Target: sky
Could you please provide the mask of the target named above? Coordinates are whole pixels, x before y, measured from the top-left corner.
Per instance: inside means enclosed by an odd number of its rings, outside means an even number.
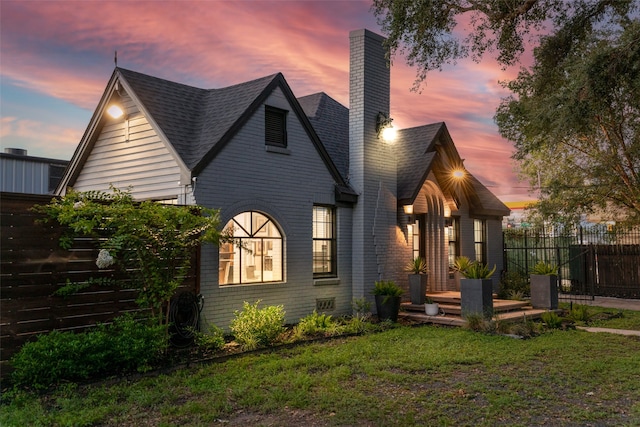
[[[69,160],[84,132],[114,69],[114,54],[117,50],[118,66],[162,78],[206,89],[219,88],[281,72],[297,97],[323,92],[349,107],[349,31],[364,28],[384,35],[371,10],[371,1],[352,0],[296,1],[159,1],[124,1],[0,0],[0,147],[27,149],[29,155]],[[499,135],[493,116],[501,99],[510,94],[498,82],[515,78],[518,68],[504,70],[488,55],[479,64],[468,59],[428,74],[426,83],[419,92],[412,91],[417,69],[409,68],[401,56],[395,56],[391,70],[391,115],[394,127],[401,129],[444,121],[468,170],[504,202],[530,200],[526,182],[518,181],[515,165],[511,159],[513,145]]]

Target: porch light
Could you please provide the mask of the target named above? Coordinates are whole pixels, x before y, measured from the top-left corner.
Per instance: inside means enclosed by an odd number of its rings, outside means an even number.
[[[107,110],[107,112],[112,118],[116,119],[124,116],[124,110],[119,106],[114,104],[110,106]]]
[[[403,209],[405,214],[410,215],[414,214],[413,213],[413,205],[411,204],[407,205],[403,205]]]
[[[382,138],[385,142],[391,142],[395,140],[396,135],[396,131],[391,124],[393,120],[392,118],[381,112],[379,112],[376,119],[376,130],[378,139]]]
[[[466,174],[465,170],[460,168],[452,170],[452,174],[453,178],[457,180],[461,180],[465,178]]]

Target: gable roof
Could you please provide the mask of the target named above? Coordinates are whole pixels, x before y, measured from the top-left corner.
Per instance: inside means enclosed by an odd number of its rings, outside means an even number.
[[[86,131],[74,154],[68,170],[58,190],[72,184],[79,172],[79,166],[87,157],[104,122],[103,113],[112,97],[118,97],[118,87],[122,87],[155,126],[170,150],[191,176],[196,176],[202,170],[242,127],[256,110],[276,88],[280,88],[335,181],[337,187],[354,194],[324,146],[281,73],[274,74],[254,80],[219,89],[201,89],[121,68],[116,68]]]
[[[444,122],[400,130],[396,143],[396,148],[398,169],[397,173],[398,199],[398,204],[413,204],[430,172],[434,172],[439,185],[445,193],[453,191],[452,182],[445,177],[448,169],[455,167],[462,167],[462,161]],[[467,171],[467,185],[463,185],[462,189],[470,205],[471,214],[505,216],[510,214],[509,208],[505,205],[476,178]]]

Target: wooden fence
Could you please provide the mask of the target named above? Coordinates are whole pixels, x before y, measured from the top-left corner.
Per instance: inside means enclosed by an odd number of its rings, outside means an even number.
[[[37,223],[41,216],[29,210],[35,204],[46,204],[52,200],[51,196],[0,193],[0,375],[4,376],[11,370],[7,362],[23,344],[37,335],[54,330],[69,331],[81,331],[96,324],[108,322],[119,315],[139,310],[136,300],[136,291],[127,286],[127,278],[121,273],[114,270],[99,270],[95,263],[98,252],[96,242],[90,239],[76,239],[72,248],[68,251],[60,248],[58,240],[63,231],[61,226]],[[195,253],[191,268],[180,291],[199,292],[198,274],[199,258]],[[53,295],[56,290],[68,283],[88,283],[93,284],[75,294],[65,297]],[[106,280],[112,285],[97,284]]]

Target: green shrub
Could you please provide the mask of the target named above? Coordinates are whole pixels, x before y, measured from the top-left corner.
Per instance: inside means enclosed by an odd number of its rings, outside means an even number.
[[[498,297],[502,299],[510,299],[510,295],[520,294],[524,296],[530,295],[530,287],[528,275],[522,273],[517,271],[508,271],[503,274],[500,280],[500,284],[498,293]]]
[[[314,309],[313,313],[301,319],[298,324],[294,327],[294,336],[300,338],[307,336],[324,335],[334,335],[338,330],[337,322],[333,321],[332,316],[324,313],[320,314]]]
[[[546,263],[542,261],[540,261],[534,265],[531,270],[531,274],[538,275],[558,275],[558,266],[556,265]]]
[[[587,322],[590,320],[591,314],[588,306],[584,305],[577,304],[572,306],[569,313],[569,317],[572,321],[577,322]]]
[[[209,350],[220,350],[225,346],[226,342],[224,332],[222,329],[214,325],[210,325],[206,332],[200,331],[194,331],[194,341],[197,346]]]
[[[541,314],[541,318],[547,328],[552,329],[558,329],[562,327],[562,318],[555,313],[556,312],[550,311]]]
[[[257,301],[254,305],[244,302],[242,311],[234,311],[235,318],[231,321],[230,328],[237,342],[246,350],[251,350],[274,343],[285,330],[284,325],[285,312],[283,306],[268,306],[262,309],[258,308],[260,301]]]
[[[353,298],[351,305],[354,316],[362,320],[368,320],[371,316],[371,303],[365,298]]]
[[[166,326],[137,321],[131,316],[118,317],[112,324],[100,325],[89,331],[80,333],[53,331],[47,334],[38,336],[36,341],[26,343],[13,357],[10,362],[14,369],[11,378],[15,385],[19,387],[43,390],[62,381],[79,381],[122,372],[148,370],[151,364],[157,360],[167,345]]]

